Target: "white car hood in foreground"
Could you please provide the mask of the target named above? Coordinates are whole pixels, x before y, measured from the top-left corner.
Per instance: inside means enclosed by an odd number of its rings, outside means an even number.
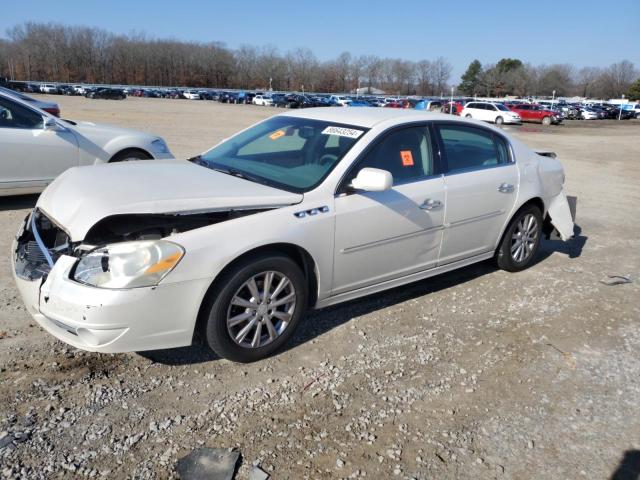
[[[282,206],[302,202],[303,194],[292,193],[249,181],[216,171],[182,160],[130,162],[71,168],[61,175],[48,186],[39,198],[37,206],[69,234],[73,242],[82,240],[92,226],[105,217],[118,214],[169,213],[226,209],[239,209]]]

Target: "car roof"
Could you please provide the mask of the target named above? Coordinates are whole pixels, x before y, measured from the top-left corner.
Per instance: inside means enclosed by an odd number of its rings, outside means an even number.
[[[33,107],[40,109],[45,108],[59,108],[57,103],[44,101],[30,97],[20,92],[16,92],[12,90],[2,87],[0,87],[0,94],[3,94],[13,100],[16,100],[28,106]]]
[[[288,112],[280,115],[287,116],[332,122],[362,127],[365,128],[371,128],[380,123],[394,120],[400,123],[415,121],[442,120],[465,122],[463,120],[451,115],[417,110],[410,110],[378,108],[354,107],[343,108],[333,107],[318,107],[311,109],[305,109],[294,112]]]

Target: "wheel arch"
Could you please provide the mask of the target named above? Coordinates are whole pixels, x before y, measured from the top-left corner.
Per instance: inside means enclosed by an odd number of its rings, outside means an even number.
[[[546,211],[544,202],[541,198],[536,196],[529,199],[518,206],[513,212],[510,216],[508,221],[504,223],[503,229],[494,248],[498,249],[502,243],[505,234],[514,217],[525,207],[529,205],[533,205],[539,208],[543,218],[543,222],[547,223],[546,222],[545,217]]]
[[[211,282],[201,301],[194,331],[194,338],[200,335],[206,325],[206,313],[207,301],[215,290],[220,284],[225,274],[233,268],[239,263],[250,257],[268,253],[276,253],[283,254],[292,259],[301,269],[307,281],[308,289],[308,306],[312,307],[316,304],[318,295],[318,277],[319,275],[316,262],[309,252],[304,248],[295,244],[282,242],[268,244],[253,248],[244,252],[225,265]]]
[[[108,163],[117,162],[119,157],[129,153],[140,153],[144,155],[150,159],[154,158],[152,154],[146,150],[142,148],[138,147],[126,147],[117,151],[109,158]]]

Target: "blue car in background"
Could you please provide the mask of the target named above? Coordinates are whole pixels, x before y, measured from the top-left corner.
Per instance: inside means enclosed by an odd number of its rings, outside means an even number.
[[[353,100],[347,105],[350,107],[370,107],[372,106],[369,102],[364,99],[357,98],[353,99],[354,98],[350,99]]]

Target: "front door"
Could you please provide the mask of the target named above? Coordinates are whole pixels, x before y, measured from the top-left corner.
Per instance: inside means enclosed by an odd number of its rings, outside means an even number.
[[[360,160],[348,175],[347,183],[354,178],[361,169],[367,167],[378,168],[390,171],[394,179],[394,185],[390,190],[379,192],[359,192],[347,191],[339,194],[335,200],[335,234],[333,295],[338,294],[390,280],[436,266],[441,242],[445,208],[444,179],[435,169],[428,129],[425,124],[399,129],[387,134]]]
[[[68,168],[78,165],[79,157],[77,141],[75,135],[69,130],[47,130],[43,128],[43,116],[37,112],[5,97],[0,97],[0,143],[2,150],[0,157],[0,188],[16,188],[43,187]]]

